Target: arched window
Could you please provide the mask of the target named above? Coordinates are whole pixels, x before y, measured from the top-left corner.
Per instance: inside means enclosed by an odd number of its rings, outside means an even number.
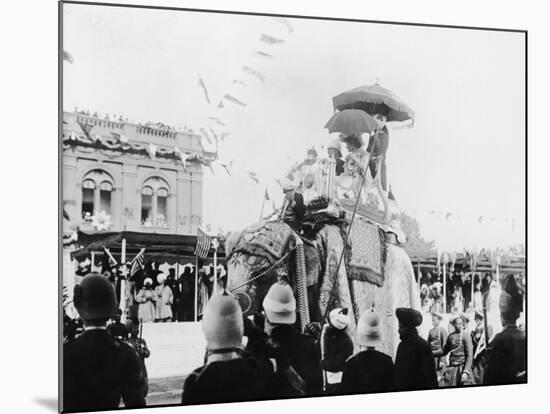
[[[142,224],[148,227],[153,226],[153,190],[150,186],[145,186],[142,191],[142,195],[141,218]]]
[[[165,180],[158,177],[150,177],[144,184],[142,191],[141,221],[143,226],[148,227],[156,227],[167,228],[169,223],[169,198],[170,196],[169,187]]]
[[[113,209],[113,197],[114,187],[112,177],[103,170],[98,169],[90,172],[85,176],[82,185],[82,216],[85,222],[91,221],[91,216],[100,213],[107,215],[112,215]]]

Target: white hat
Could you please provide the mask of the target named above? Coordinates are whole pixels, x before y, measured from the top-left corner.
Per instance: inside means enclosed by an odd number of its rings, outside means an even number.
[[[157,281],[159,284],[162,283],[166,280],[166,275],[163,273],[161,273],[157,275]]]
[[[232,347],[236,348],[241,346],[244,329],[244,325],[242,312],[237,300],[226,294],[216,294],[207,303],[202,321],[202,327],[209,350],[223,349]]]
[[[347,328],[349,324],[349,317],[347,313],[343,313],[343,309],[341,308],[334,308],[329,314],[329,320],[333,327],[340,330],[343,330]]]
[[[263,307],[268,321],[272,323],[283,324],[293,324],[296,320],[296,301],[291,287],[285,281],[278,281],[271,286],[263,301]]]
[[[339,138],[337,138],[332,140],[331,140],[327,147],[327,149],[335,149],[339,151],[341,154],[341,142]]]
[[[152,285],[153,282],[151,278],[146,278],[144,281],[144,285]]]
[[[362,314],[358,322],[357,327],[357,335],[359,344],[361,345],[373,347],[381,343],[381,336],[380,317],[378,313],[373,309],[369,309]]]

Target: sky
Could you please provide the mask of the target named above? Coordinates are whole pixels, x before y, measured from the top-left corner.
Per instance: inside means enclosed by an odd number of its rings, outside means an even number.
[[[238,230],[258,220],[266,187],[278,206],[283,198],[275,179],[282,177],[291,164],[304,159],[306,150],[314,145],[320,151],[333,137],[323,127],[333,113],[332,97],[355,87],[378,82],[401,97],[415,112],[415,128],[390,130],[390,144],[387,155],[388,177],[400,207],[419,220],[424,238],[434,240],[440,250],[504,246],[524,243],[525,183],[524,37],[516,33],[288,18],[293,31],[274,17],[249,16],[64,4],[63,48],[73,56],[75,63],[64,62],[63,98],[64,110],[82,109],[122,115],[135,122],[159,121],[178,127],[189,127],[196,131],[203,127],[230,133],[219,149],[220,161],[234,161],[232,177],[216,164],[213,175],[205,169],[203,217],[212,229]],[[224,109],[215,107],[227,92],[247,104],[244,108],[226,101]],[[246,64],[265,75],[265,82],[240,70]],[[279,44],[265,44],[259,40],[263,33],[285,41]],[[212,103],[208,104],[197,80],[202,77]],[[248,179],[247,171],[258,173],[260,185]],[[221,129],[208,117],[217,117],[227,125]],[[272,60],[253,55],[258,49],[272,56]],[[264,215],[273,210],[270,201],[264,206]],[[215,149],[204,141],[207,149]]]

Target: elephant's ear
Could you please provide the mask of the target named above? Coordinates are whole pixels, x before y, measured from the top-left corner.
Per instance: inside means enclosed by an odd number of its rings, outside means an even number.
[[[225,242],[225,246],[226,256],[227,258],[231,256],[238,244],[242,236],[243,232],[241,231],[239,232],[231,232],[227,234]]]

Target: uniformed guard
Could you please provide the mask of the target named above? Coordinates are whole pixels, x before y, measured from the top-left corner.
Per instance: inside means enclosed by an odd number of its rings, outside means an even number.
[[[362,314],[357,325],[357,338],[360,348],[360,352],[348,359],[345,365],[342,378],[341,393],[360,393],[379,392],[392,390],[394,386],[394,365],[391,357],[375,349],[381,345],[381,323],[379,314],[373,309],[369,309]]]
[[[320,351],[313,338],[295,331],[294,325],[296,320],[296,303],[292,289],[284,280],[280,280],[271,286],[263,301],[263,307],[266,315],[265,326],[265,331],[268,335],[263,348],[266,356],[276,358],[279,365],[289,385],[283,393],[283,397],[306,395],[322,395],[322,374],[320,364]]]
[[[117,314],[116,294],[112,286],[103,275],[92,273],[85,277],[80,284],[74,287],[74,304],[84,324],[84,333],[77,338],[63,345],[63,406],[62,411],[104,410],[119,408],[121,397],[126,407],[145,407],[146,386],[146,376],[137,352],[128,344],[112,337],[107,331],[106,326],[107,320]]]
[[[244,356],[242,343],[243,333],[243,317],[241,309],[237,301],[225,293],[215,295],[211,298],[206,306],[202,322],[202,327],[207,345],[205,363],[202,367],[196,369],[186,378],[183,389],[182,398],[182,404],[191,404],[269,399],[277,396],[277,378],[275,373],[276,363],[267,359],[258,359]]]
[[[429,331],[427,340],[430,345],[435,361],[436,366],[436,370],[438,374],[438,383],[442,375],[445,368],[445,360],[443,352],[443,348],[447,340],[448,334],[444,327],[440,325],[443,319],[443,315],[436,312],[432,312],[432,320],[433,328]]]
[[[492,341],[493,335],[493,328],[487,324],[487,335],[485,335],[485,322],[483,313],[476,309],[474,320],[475,318],[476,325],[471,334],[473,349],[472,376],[475,384],[482,384],[483,382],[484,372],[486,363],[487,353],[486,340]]]
[[[449,354],[449,360],[447,372],[449,385],[454,386],[466,385],[472,382],[472,367],[473,351],[470,333],[466,330],[463,315],[457,315],[451,320],[454,330],[448,337],[443,349],[443,355]]]
[[[428,342],[419,336],[416,328],[422,324],[422,317],[421,313],[414,309],[408,308],[397,308],[396,313],[399,323],[399,334],[401,341],[398,346],[395,362],[395,385],[398,390],[430,389],[438,387],[435,364],[431,348]]]
[[[502,332],[498,333],[490,344],[487,359],[487,366],[484,381],[485,384],[500,384],[523,383],[527,382],[526,349],[526,341],[525,332],[519,329],[516,324],[521,312],[523,311],[523,296],[518,287],[513,275],[508,275],[504,283],[504,287],[499,300],[499,307],[503,329]]]
[[[349,320],[348,309],[335,308],[329,313],[328,324],[325,326],[324,333],[321,339],[322,343],[321,349],[322,353],[321,367],[324,372],[324,376],[326,384],[325,389],[326,393],[333,394],[339,390],[345,362],[353,353],[353,343],[346,330],[349,325]]]

